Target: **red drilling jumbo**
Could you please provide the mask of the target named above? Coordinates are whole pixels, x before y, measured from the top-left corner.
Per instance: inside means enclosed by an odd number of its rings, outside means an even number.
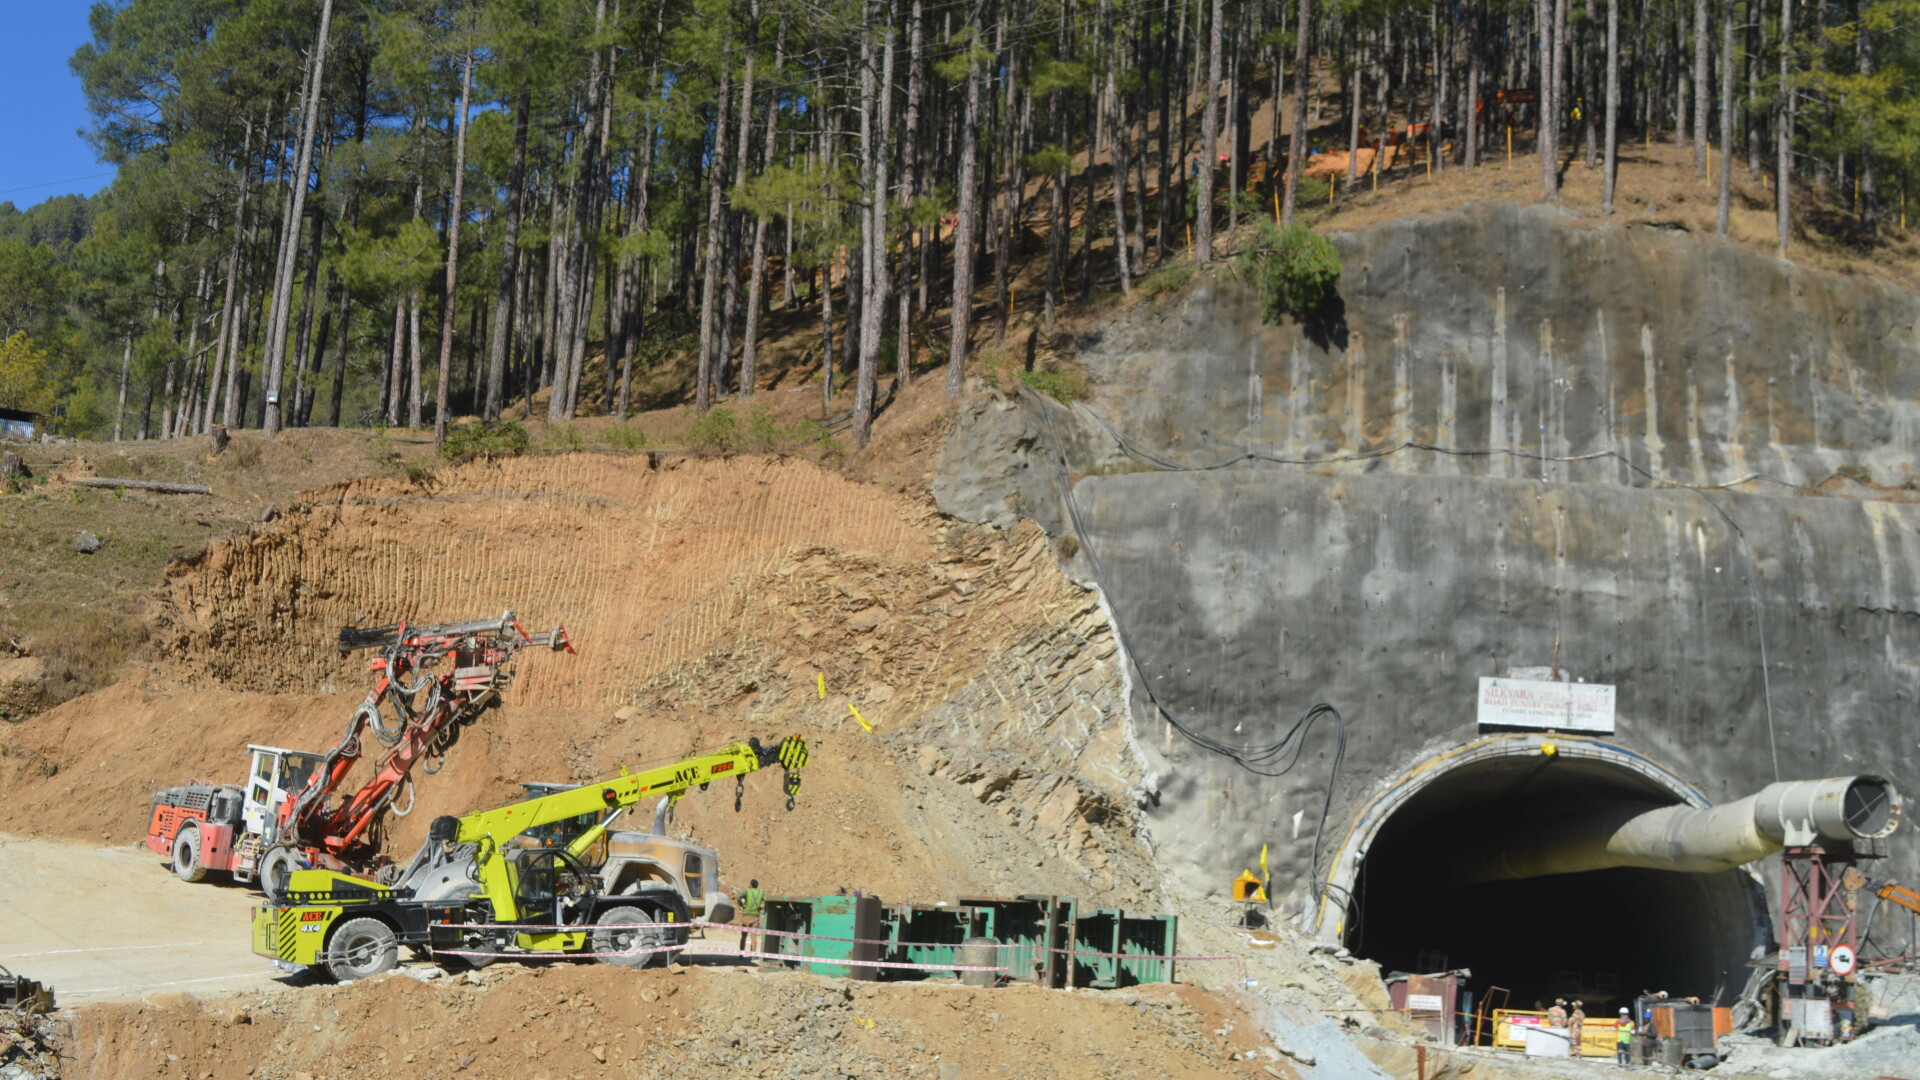
[[[411,771],[419,763],[429,775],[438,771],[460,730],[498,702],[512,675],[507,667],[521,647],[536,646],[574,653],[565,627],[528,635],[509,611],[497,618],[434,626],[397,625],[377,628],[342,628],[338,641],[339,651],[378,650],[369,661],[375,684],[352,718],[337,745],[323,754],[249,744],[250,770],[242,786],[198,782],[155,792],[146,844],[157,853],[172,856],[174,871],[184,880],[197,883],[216,870],[243,882],[257,879],[268,896],[278,895],[292,870],[315,867],[377,877],[396,869],[378,842],[376,827],[387,810],[404,817],[414,805]],[[370,778],[349,796],[332,801],[364,754],[368,734],[383,749]],[[407,797],[405,810],[393,805],[404,787]]]

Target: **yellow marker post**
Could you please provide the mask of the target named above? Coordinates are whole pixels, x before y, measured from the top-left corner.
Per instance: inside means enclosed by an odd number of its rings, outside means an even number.
[[[818,698],[823,701],[826,696],[826,686],[823,673],[817,673],[816,677]]]
[[[1277,189],[1273,192],[1273,210],[1276,227],[1281,223],[1281,214],[1280,195]]]
[[[866,731],[870,733],[874,731],[873,725],[864,719],[864,718],[853,704],[849,701],[848,708],[850,713],[861,725]]]
[[[1329,181],[1329,207],[1334,206],[1336,202],[1336,182],[1335,178],[1330,176]]]
[[[1186,234],[1190,255],[1192,254],[1194,248],[1191,223],[1186,225]]]

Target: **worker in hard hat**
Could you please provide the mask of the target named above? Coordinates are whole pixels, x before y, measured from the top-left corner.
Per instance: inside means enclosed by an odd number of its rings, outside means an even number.
[[[1577,1057],[1583,1056],[1583,1030],[1586,1017],[1582,1001],[1576,999],[1568,1016],[1568,1025],[1572,1056]]]
[[[1623,1007],[1619,1009],[1615,1025],[1616,1062],[1620,1065],[1630,1065],[1632,1040],[1634,1033],[1634,1025],[1629,1009]]]
[[[1567,1024],[1568,1014],[1566,998],[1556,998],[1553,1005],[1547,1010],[1547,1026],[1551,1028],[1564,1029]]]

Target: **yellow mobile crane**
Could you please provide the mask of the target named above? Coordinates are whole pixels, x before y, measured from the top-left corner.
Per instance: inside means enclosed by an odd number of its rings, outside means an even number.
[[[670,884],[639,881],[618,895],[603,894],[597,877],[579,861],[623,811],[644,799],[663,796],[671,805],[691,789],[731,776],[743,787],[745,774],[776,764],[783,767],[787,809],[792,809],[809,752],[795,735],[768,749],[756,739],[660,768],[633,773],[458,818],[440,817],[430,825],[429,839],[393,885],[323,869],[293,871],[283,894],[254,911],[252,950],[292,973],[319,967],[341,983],[380,974],[397,966],[399,947],[484,954],[524,953],[542,955],[594,952],[607,962],[628,968],[663,962],[686,941],[688,930],[659,925],[687,922],[687,902]],[[588,815],[605,815],[561,847],[541,847],[508,843],[528,830]],[[490,954],[468,958],[477,967],[491,961]]]

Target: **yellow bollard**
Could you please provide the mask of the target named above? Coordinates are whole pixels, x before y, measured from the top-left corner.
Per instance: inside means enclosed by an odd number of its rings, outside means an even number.
[[[1330,176],[1329,181],[1329,207],[1335,205],[1336,199],[1336,182],[1335,178]]]
[[[1194,246],[1191,223],[1186,226],[1186,235],[1190,256],[1193,252]]]
[[[1273,210],[1276,227],[1281,223],[1281,214],[1280,195],[1277,189],[1273,192]]]

